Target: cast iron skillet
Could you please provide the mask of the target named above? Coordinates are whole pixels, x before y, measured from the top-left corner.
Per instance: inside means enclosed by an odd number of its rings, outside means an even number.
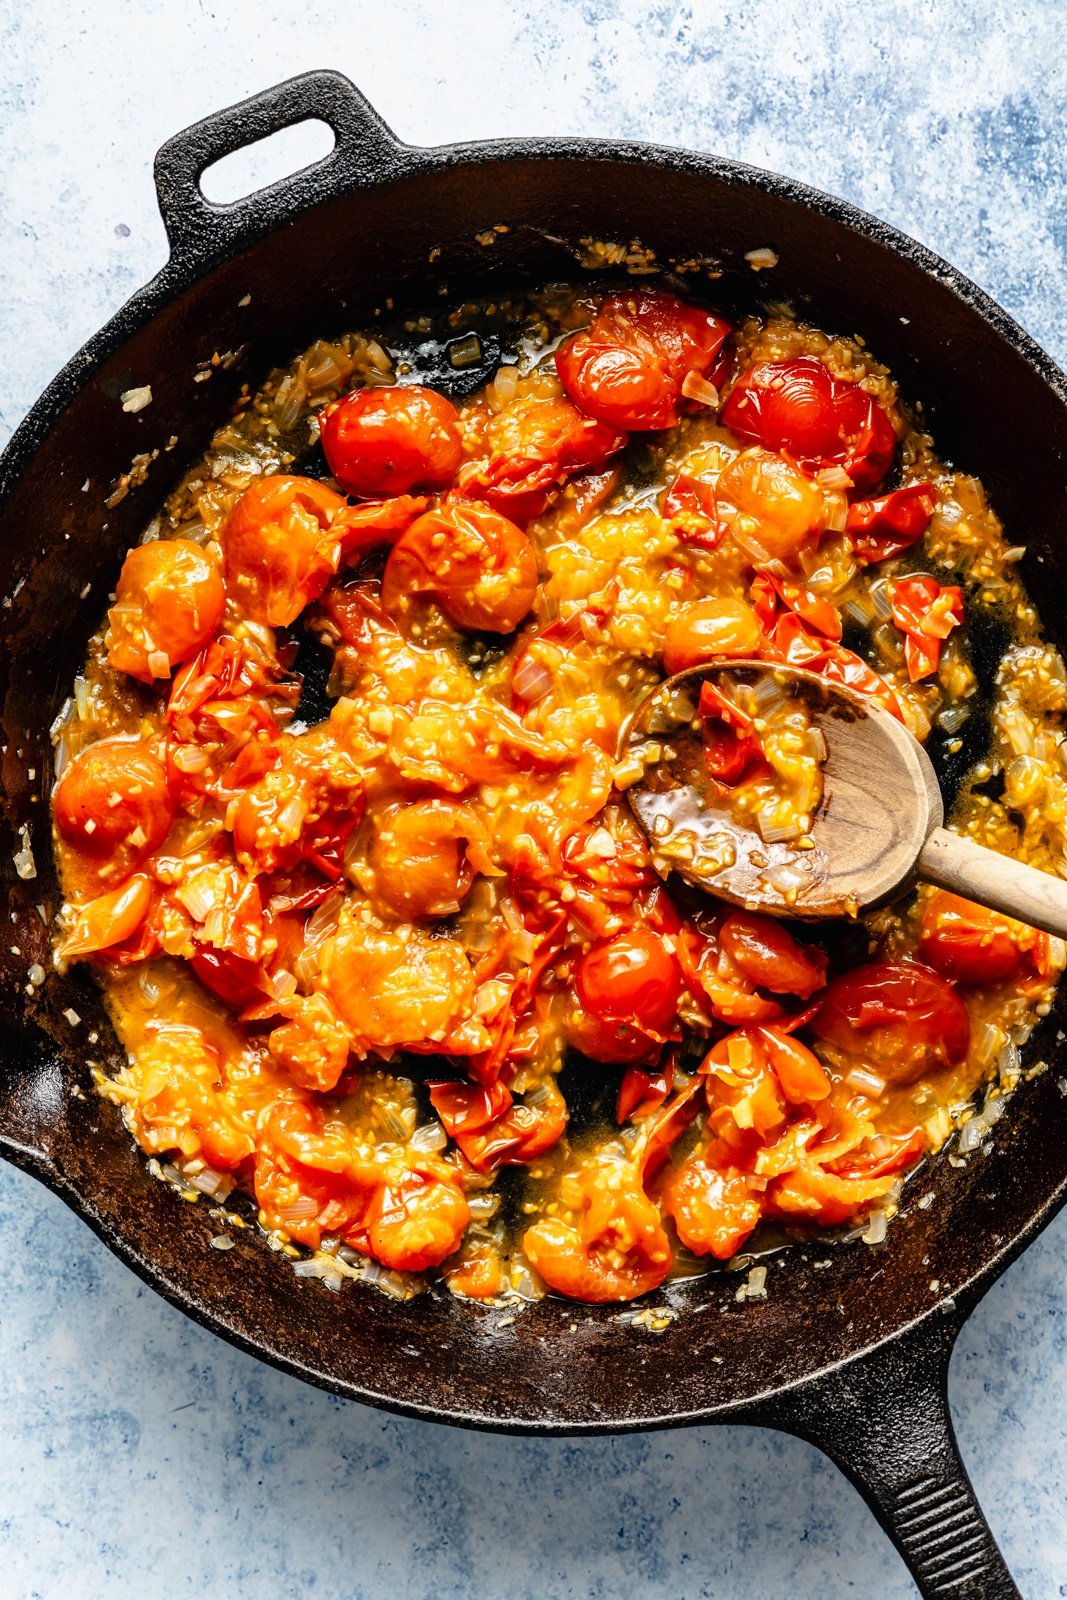
[[[1056,1014],[1032,1041],[1028,1058],[1054,1067],[1022,1085],[988,1155],[956,1168],[942,1158],[914,1180],[885,1247],[795,1250],[769,1271],[767,1300],[737,1304],[737,1278],[715,1279],[671,1291],[676,1318],[659,1337],[618,1322],[616,1310],[546,1300],[510,1321],[442,1295],[398,1304],[356,1285],[337,1297],[297,1277],[250,1231],[225,1255],[207,1246],[219,1224],[151,1178],[115,1114],[91,1093],[88,1059],[115,1064],[118,1047],[90,978],[78,970],[27,995],[27,967],[50,964],[46,916],[58,902],[48,837],[49,726],[69,688],[124,553],[177,473],[200,451],[246,375],[255,381],[273,349],[294,352],[322,330],[363,324],[390,294],[399,306],[481,294],[495,286],[581,276],[572,249],[581,237],[644,241],[664,259],[711,254],[724,269],[712,292],[724,304],[766,293],[793,299],[824,325],[862,333],[925,410],[944,453],[982,476],[1013,538],[1028,545],[1027,576],[1053,638],[1067,645],[1063,536],[1067,383],[1046,355],[979,290],[911,240],[842,204],[788,180],[701,154],[601,140],[516,140],[422,151],[401,145],[346,79],[325,71],[294,79],[178,134],[156,158],[157,191],[173,254],[164,269],[68,364],[35,406],[0,463],[0,593],[3,792],[0,845],[5,936],[0,947],[0,1147],[67,1201],[123,1260],[179,1308],[248,1351],[340,1395],[438,1421],[516,1432],[608,1432],[720,1420],[767,1424],[819,1444],[861,1489],[926,1595],[995,1600],[1018,1594],[984,1523],[956,1451],[945,1398],[948,1358],[962,1320],[1001,1271],[1053,1216],[1067,1193],[1064,1099],[1056,1085]],[[197,181],[212,160],[308,116],[330,124],[337,144],[326,160],[231,206],[208,204]],[[768,284],[745,268],[744,251],[770,244],[781,259]],[[21,880],[11,863],[27,824],[38,875]],[[118,396],[148,382],[154,399],[140,414],[124,413]],[[116,500],[121,474],[147,453],[145,481]],[[500,222],[510,228],[487,247],[474,237]],[[211,369],[215,352],[241,356]]]

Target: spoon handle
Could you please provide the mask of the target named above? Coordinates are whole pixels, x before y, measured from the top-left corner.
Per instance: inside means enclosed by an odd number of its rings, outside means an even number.
[[[919,878],[1052,934],[1067,938],[1067,881],[1024,864],[938,826],[929,834],[918,860]]]

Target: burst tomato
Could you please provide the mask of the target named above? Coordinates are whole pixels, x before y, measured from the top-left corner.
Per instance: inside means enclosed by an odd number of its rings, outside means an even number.
[[[289,626],[312,600],[320,597],[338,564],[339,547],[330,525],[347,506],[342,496],[309,478],[274,475],[258,479],[240,496],[223,527],[221,534],[228,590],[253,620],[273,626]]]
[[[489,418],[487,430],[488,456],[464,469],[458,479],[463,493],[485,500],[521,526],[542,513],[555,492],[574,474],[601,471],[610,458],[624,448],[628,437],[583,413],[569,399],[524,396]]]
[[[720,318],[658,290],[636,289],[606,298],[590,325],[560,347],[556,357],[557,372],[568,395],[581,410],[614,429],[662,429],[675,425],[684,399],[684,382],[690,374],[703,378],[711,371],[731,329]]]
[[[897,555],[918,541],[926,531],[937,503],[937,495],[932,485],[920,483],[908,485],[881,497],[854,502],[847,512],[846,531],[851,536],[853,552],[861,562],[875,563]]]
[[[104,951],[131,938],[145,920],[153,899],[154,881],[144,874],[134,874],[119,888],[99,896],[89,902],[78,911],[70,931],[61,949],[62,956],[67,960]]]
[[[1012,976],[1029,960],[1038,972],[1043,967],[1047,935],[947,891],[938,890],[931,895],[923,908],[919,952],[925,962],[947,978],[963,984],[996,983]]]
[[[823,362],[811,356],[789,360],[756,363],[734,386],[723,410],[722,421],[740,438],[789,455],[808,474],[834,465],[844,468],[856,489],[871,489],[885,476],[895,452],[896,436],[887,414],[863,388],[833,376]]]
[[[225,589],[216,562],[197,544],[187,539],[165,539],[138,546],[128,553],[119,575],[115,601],[108,614],[108,662],[115,668],[147,683],[169,676],[174,666],[193,657],[220,627],[225,607]]]
[[[366,498],[401,495],[414,489],[437,490],[449,487],[461,463],[463,448],[458,414],[449,400],[434,390],[416,385],[366,388],[354,391],[327,408],[321,416],[321,440],[329,467],[338,483],[349,493]]]
[[[382,604],[394,618],[404,613],[414,595],[433,597],[446,617],[458,628],[505,633],[513,631],[531,609],[537,588],[537,564],[532,545],[524,532],[502,514],[485,505],[452,500],[426,513],[412,524],[393,547],[382,579]]]
[[[631,928],[591,947],[582,958],[576,975],[576,988],[583,1007],[603,1023],[629,1026],[652,1037],[665,1038],[675,1026],[681,990],[681,972],[676,958],[666,947],[663,938],[639,923]]]
[[[397,806],[379,818],[368,848],[369,862],[375,876],[375,897],[400,918],[417,920],[440,918],[456,913],[473,882],[473,869],[467,857],[466,844],[483,837],[483,828],[469,807],[443,800],[425,800]]]
[[[531,1262],[552,1289],[569,1298],[599,1303],[630,1300],[659,1286],[671,1266],[671,1249],[656,1206],[645,1196],[635,1169],[621,1161],[603,1161],[564,1181],[568,1207],[575,1213],[572,1223],[558,1217],[545,1217],[526,1230],[522,1245]]]
[[[801,945],[781,922],[762,914],[738,909],[730,913],[719,930],[720,949],[750,982],[775,994],[786,994],[808,999],[825,985],[826,956],[817,947]]]
[[[882,961],[848,971],[831,980],[812,1024],[813,1032],[848,1055],[871,1063],[889,1083],[906,1084],[941,1065],[959,1063],[966,1055],[970,1040],[970,1022],[967,1007],[948,981],[928,966],[911,961]]]
[[[696,1153],[681,1165],[664,1192],[664,1208],[673,1219],[681,1242],[696,1255],[710,1255],[719,1260],[727,1260],[737,1252],[756,1226],[761,1216],[761,1200],[744,1175],[736,1170],[718,1168]]]

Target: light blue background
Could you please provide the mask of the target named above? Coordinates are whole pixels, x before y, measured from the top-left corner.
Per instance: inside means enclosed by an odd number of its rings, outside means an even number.
[[[966,0],[819,0],[678,5],[636,0],[397,0],[278,3],[274,0],[91,0],[0,3],[0,437],[6,437],[52,373],[165,258],[149,163],[162,139],[197,117],[302,69],[335,65],[361,84],[403,138],[426,143],[513,133],[617,134],[696,146],[777,169],[848,197],[922,239],[984,285],[1063,363],[1067,358],[1067,14],[1061,0],[973,6]],[[244,1600],[317,1595],[381,1600],[594,1597],[754,1600],[914,1595],[901,1563],[851,1488],[807,1445],[743,1428],[575,1442],[476,1437],[343,1404],[257,1364],[198,1329],[139,1285],[56,1200],[22,1175],[0,1168],[4,1276],[0,1302],[0,1596],[48,1600],[239,1595]],[[996,1287],[965,1329],[953,1365],[952,1396],[962,1450],[996,1533],[1030,1600],[1067,1595],[1067,1216]]]

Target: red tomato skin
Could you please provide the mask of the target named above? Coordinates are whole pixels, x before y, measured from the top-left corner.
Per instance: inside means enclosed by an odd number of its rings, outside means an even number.
[[[884,961],[853,969],[831,980],[811,1027],[816,1035],[851,1053],[863,1054],[867,1040],[886,1030],[903,1024],[912,1043],[930,1046],[933,1052],[952,1065],[965,1058],[970,1042],[970,1020],[965,1004],[948,981],[929,967],[915,961]]]
[[[676,957],[667,950],[661,938],[640,924],[590,947],[579,964],[575,985],[582,1005],[602,1022],[632,1026],[647,1034],[665,1036],[675,1026],[681,990],[681,973]]]
[[[890,558],[915,544],[925,533],[937,504],[937,495],[932,485],[924,483],[906,485],[881,497],[854,502],[847,513],[846,530],[852,541],[853,552],[862,562],[873,563]]]
[[[779,921],[758,913],[736,910],[727,917],[718,933],[722,949],[752,983],[775,994],[789,994],[807,1000],[825,985],[826,956],[816,947],[806,947],[800,944]]]
[[[857,490],[871,489],[886,475],[896,448],[896,435],[886,413],[861,387],[835,378],[824,364],[814,357],[800,357],[789,361],[756,363],[734,386],[722,411],[722,422],[739,438],[788,455],[809,476],[834,464],[845,468]]]
[[[414,385],[366,388],[354,391],[326,409],[321,418],[321,438],[328,465],[338,483],[350,494],[371,499],[405,494],[414,489],[437,490],[449,487],[460,465],[463,449],[458,413],[446,397],[429,388]]]
[[[1011,925],[1005,918],[959,896],[938,890],[926,902],[922,916],[919,951],[923,961],[950,980],[962,984],[996,983],[1017,974],[1024,959],[1023,952],[1013,936]]]
[[[703,378],[712,369],[729,333],[729,325],[710,313],[657,290],[644,289],[620,293],[605,300],[590,325],[560,347],[556,357],[557,374],[570,399],[583,411],[610,427],[624,431],[664,429],[676,425],[684,398],[683,381],[691,372]]]

